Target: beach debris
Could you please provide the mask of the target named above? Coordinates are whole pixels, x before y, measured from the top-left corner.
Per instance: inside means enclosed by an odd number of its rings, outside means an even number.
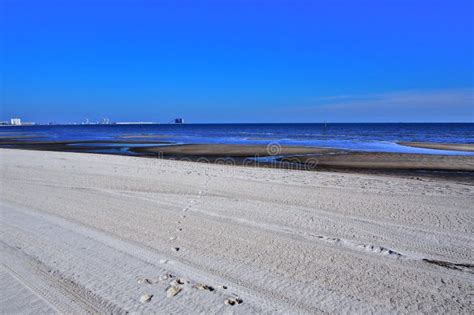
[[[178,286],[183,285],[185,284],[185,280],[181,278],[177,278],[172,281],[170,283],[171,286]]]
[[[195,286],[196,289],[209,291],[211,292],[215,290],[212,286],[209,286],[205,284],[200,283]]]
[[[224,302],[224,304],[232,306],[239,304],[240,304],[244,301],[238,297],[230,297],[232,298],[227,298]]]
[[[160,259],[159,263],[164,264],[168,263],[168,260],[164,259]]]
[[[181,249],[178,247],[172,247],[172,250],[176,252],[177,252]]]
[[[152,294],[145,294],[140,297],[140,302],[142,303],[146,303],[150,302],[153,296]]]
[[[171,241],[176,240],[176,238],[177,237],[173,236],[169,238]]]
[[[177,295],[182,289],[181,287],[174,285],[173,285],[169,287],[166,292],[167,296],[168,297],[172,297]]]
[[[166,294],[167,292],[167,297],[171,297],[176,295],[184,288],[182,287],[187,281],[181,278],[176,278],[170,282],[170,287],[167,289]]]
[[[173,275],[169,273],[166,273],[162,275],[159,278],[160,281],[165,281],[169,279],[173,278]]]
[[[146,278],[141,278],[136,281],[140,284],[152,284],[152,281]]]

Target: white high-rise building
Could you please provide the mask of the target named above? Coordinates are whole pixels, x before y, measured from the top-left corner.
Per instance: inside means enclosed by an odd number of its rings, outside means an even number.
[[[11,121],[11,125],[18,126],[22,125],[21,124],[21,119],[19,118],[12,118]]]

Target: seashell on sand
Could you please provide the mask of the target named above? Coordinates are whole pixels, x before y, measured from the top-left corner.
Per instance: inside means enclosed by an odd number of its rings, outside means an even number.
[[[149,294],[145,294],[140,297],[140,302],[142,303],[146,303],[150,302],[153,296],[154,295]]]
[[[167,297],[172,297],[177,295],[182,289],[183,288],[173,285],[169,287],[166,292]]]
[[[173,277],[173,275],[169,273],[164,273],[166,274],[162,274],[159,278],[160,281],[164,281],[169,279]]]
[[[140,278],[142,279],[138,279],[137,282],[140,284],[152,284],[152,281],[146,278]]]
[[[181,278],[178,278],[174,279],[174,280],[170,282],[170,285],[174,286],[178,286],[183,285],[185,284],[185,280]]]

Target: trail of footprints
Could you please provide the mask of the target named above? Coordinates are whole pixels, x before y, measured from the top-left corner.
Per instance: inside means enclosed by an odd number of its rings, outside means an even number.
[[[184,290],[189,288],[202,291],[213,292],[217,291],[214,287],[203,283],[196,283],[177,276],[167,271],[156,279],[141,278],[136,281],[140,284],[149,285],[170,281],[165,291],[167,297],[170,298],[174,297]],[[190,202],[182,211],[186,212],[197,205],[202,196],[207,193],[210,177],[206,174],[206,181],[204,185],[204,189],[199,191],[197,197]],[[239,296],[234,293],[230,293],[224,300],[224,305],[234,306],[242,303],[243,301]],[[141,303],[146,303],[151,302],[153,298],[153,294],[144,294],[139,299]],[[186,215],[182,214],[177,222],[176,232],[183,232],[183,228],[181,226],[183,220],[186,219]],[[175,252],[179,252],[181,247],[174,246],[170,249]],[[168,239],[172,242],[178,240],[178,237],[173,235]],[[223,290],[227,290],[227,286],[223,285],[218,287]],[[168,263],[168,260],[163,259],[159,262],[163,264]]]
[[[191,208],[198,205],[198,203],[202,197],[204,195],[207,193],[209,181],[210,181],[210,177],[206,174],[206,180],[204,184],[204,188],[203,190],[199,190],[198,195],[196,198],[191,200],[190,204],[183,208],[182,211],[185,212],[189,211]],[[184,215],[180,215],[180,220],[177,221],[177,225],[176,232],[181,232],[184,230],[181,226],[183,220],[186,219],[186,215],[182,214]],[[176,236],[170,236],[170,241],[174,241],[178,239],[178,237]],[[176,252],[180,251],[180,247],[172,247],[171,249]]]
[[[216,292],[215,288],[209,285],[201,283],[195,283],[176,276],[168,272],[163,274],[156,280],[144,278],[138,280],[138,284],[152,285],[161,282],[169,281],[168,287],[166,288],[165,293],[168,298],[174,297],[184,290],[189,288],[209,292]],[[367,244],[363,244],[349,240],[319,235],[309,235],[322,241],[349,248],[360,251],[368,252],[372,254],[381,255],[397,259],[401,258],[403,259],[410,258],[400,253],[385,247]],[[470,273],[474,273],[474,264],[457,264],[449,262],[427,259],[422,259],[423,262],[432,264],[451,269],[461,271],[466,271]],[[187,212],[194,207],[196,207],[203,196],[207,194],[210,177],[206,174],[206,181],[204,185],[204,189],[199,191],[198,195],[195,199],[191,200],[190,204],[182,209],[183,212]],[[240,304],[244,301],[237,295],[231,292],[224,301],[224,304],[231,306]],[[176,232],[183,232],[182,222],[186,219],[186,215],[182,214],[177,222]],[[144,294],[139,299],[141,303],[148,303],[153,299],[153,294]],[[179,252],[181,248],[178,246],[174,246],[170,249],[175,252]],[[178,240],[177,236],[172,235],[169,239],[173,243]],[[223,290],[227,290],[226,286],[223,285],[218,287]],[[169,261],[162,259],[160,263],[165,264]]]

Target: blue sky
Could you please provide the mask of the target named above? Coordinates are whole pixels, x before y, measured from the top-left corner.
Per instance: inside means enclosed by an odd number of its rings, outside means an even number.
[[[368,1],[249,1],[159,1],[129,0],[23,1],[2,0],[0,10],[1,120],[17,115],[26,120],[41,122],[70,122],[107,117],[116,121],[153,121],[166,122],[175,117],[182,117],[191,122],[353,122],[474,121],[474,42],[473,1],[387,1],[380,0]]]

